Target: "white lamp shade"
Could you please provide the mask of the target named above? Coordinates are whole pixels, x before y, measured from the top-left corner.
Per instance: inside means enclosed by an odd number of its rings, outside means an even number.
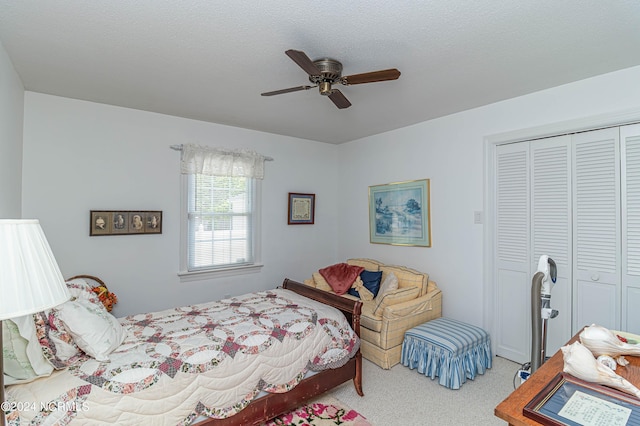
[[[42,311],[53,307],[68,301],[71,297],[59,268],[38,220],[0,220],[0,320],[17,317]]]

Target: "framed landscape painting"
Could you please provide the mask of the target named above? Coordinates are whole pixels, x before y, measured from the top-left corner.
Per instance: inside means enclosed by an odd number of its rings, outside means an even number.
[[[369,187],[369,207],[370,239],[371,243],[411,246],[431,247],[430,204],[430,183],[429,179],[418,180],[379,185]]]

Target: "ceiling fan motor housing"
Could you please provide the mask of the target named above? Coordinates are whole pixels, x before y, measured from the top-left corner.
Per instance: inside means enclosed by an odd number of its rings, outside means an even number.
[[[324,58],[313,61],[314,65],[322,72],[318,75],[310,75],[308,79],[319,87],[320,94],[329,96],[328,95],[332,94],[331,84],[338,82],[340,80],[343,68],[341,63],[336,60],[328,58]]]

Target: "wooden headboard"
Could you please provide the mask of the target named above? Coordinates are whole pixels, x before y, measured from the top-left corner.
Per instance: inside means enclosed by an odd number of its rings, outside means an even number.
[[[281,287],[290,290],[301,295],[333,307],[342,311],[345,316],[358,336],[360,336],[360,318],[362,302],[358,300],[354,300],[336,295],[325,291],[319,290],[301,283],[285,278]]]

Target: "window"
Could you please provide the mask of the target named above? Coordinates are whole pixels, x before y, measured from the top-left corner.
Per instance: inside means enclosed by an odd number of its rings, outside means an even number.
[[[181,261],[181,276],[201,275],[206,273],[225,274],[246,273],[262,266],[259,262],[259,219],[260,179],[253,176],[245,170],[254,171],[254,167],[244,167],[247,162],[246,158],[232,158],[231,162],[227,161],[231,156],[228,151],[213,150],[201,147],[194,147],[194,153],[187,151],[183,152],[182,222],[181,233],[182,238]],[[221,158],[226,161],[222,170],[219,167]],[[185,166],[185,157],[194,158]],[[211,170],[199,168],[202,163]],[[189,167],[188,172],[183,171],[185,167]],[[237,171],[242,165],[242,173]]]
[[[188,248],[188,271],[229,267],[252,264],[254,260],[253,240],[254,194],[254,184],[253,179],[245,177],[211,176],[197,174],[188,176]]]

